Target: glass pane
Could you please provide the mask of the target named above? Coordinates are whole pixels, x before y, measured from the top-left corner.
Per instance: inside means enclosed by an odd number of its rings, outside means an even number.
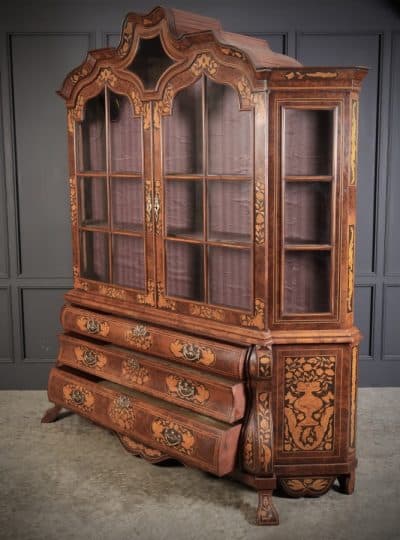
[[[214,181],[208,181],[208,216],[209,221],[208,226],[208,240],[247,242],[251,240],[251,218],[250,207],[252,198],[251,193],[251,183],[242,181]]]
[[[171,296],[176,296],[198,301],[204,301],[204,295],[203,245],[191,244],[179,242],[166,241],[166,263],[167,285],[167,294]]]
[[[215,247],[213,246],[209,248],[209,294],[211,303],[221,305],[249,310],[251,307],[251,253],[250,249],[237,249],[222,247]]]
[[[193,85],[179,92],[175,98],[173,104],[173,111],[171,116],[163,117],[164,161],[164,170],[165,174],[179,173],[201,173],[203,169],[202,158],[202,83],[201,79]]]
[[[285,188],[285,200],[284,219],[285,243],[299,243],[330,244],[331,222],[331,182],[287,182]]]
[[[307,313],[330,312],[330,252],[324,251],[287,251],[285,255],[284,298],[284,313]]]
[[[332,171],[334,115],[332,110],[310,110],[294,109],[286,108],[284,116],[284,155],[285,175],[331,175]]]
[[[124,230],[142,231],[143,227],[144,202],[143,195],[143,181],[138,179],[120,178],[111,178],[112,205],[113,228],[117,229]]]
[[[81,224],[85,226],[100,226],[105,227],[108,225],[107,196],[107,189],[106,178],[85,177],[80,179],[80,202]]]
[[[83,121],[77,124],[77,167],[78,171],[106,171],[106,145],[105,122],[105,106],[104,91],[102,93],[86,102]]]
[[[132,72],[136,74],[142,81],[145,89],[154,89],[159,79],[166,69],[173,64],[172,60],[166,53],[163,47],[159,35],[151,39],[140,39],[138,49],[132,63],[128,68]]]
[[[165,182],[166,190],[166,217],[167,235],[172,236],[183,236],[199,238],[203,237],[203,181],[175,181],[169,180]]]
[[[253,123],[251,111],[240,111],[238,94],[229,86],[218,84],[207,78],[207,107],[208,129],[208,174],[231,174],[252,176]]]
[[[143,290],[145,287],[145,269],[144,246],[144,242],[143,238],[118,235],[112,235],[113,255],[113,283],[122,286]]]
[[[110,91],[109,96],[110,135],[111,157],[111,172],[129,172],[142,173],[142,133],[141,126],[142,122],[140,118],[134,118],[133,113],[132,105],[128,97],[115,94]]]
[[[105,282],[109,281],[108,252],[108,235],[104,233],[87,231],[81,232],[81,275],[87,279]]]

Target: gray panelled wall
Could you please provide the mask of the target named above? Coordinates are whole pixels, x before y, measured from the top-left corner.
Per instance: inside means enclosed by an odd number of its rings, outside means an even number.
[[[68,210],[65,109],[63,101],[54,94],[66,73],[82,61],[88,48],[116,45],[122,19],[128,11],[147,11],[156,5],[148,2],[104,1],[99,0],[22,2],[16,0],[0,4],[0,73],[0,388],[40,388],[45,386],[48,371],[56,356],[56,335],[59,330],[59,314],[63,294],[71,284],[70,236]],[[259,35],[268,39],[273,49],[288,53],[307,65],[365,65],[371,68],[362,91],[359,160],[356,319],[364,335],[361,360],[361,385],[400,385],[400,123],[400,2],[372,0],[304,1],[300,3],[289,0],[205,1],[201,2],[177,0],[163,4],[218,17],[227,30]]]

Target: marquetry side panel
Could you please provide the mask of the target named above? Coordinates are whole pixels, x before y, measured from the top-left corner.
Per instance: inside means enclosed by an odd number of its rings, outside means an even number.
[[[276,428],[275,449],[277,462],[282,464],[298,460],[302,462],[316,461],[322,463],[334,458],[341,462],[346,458],[348,443],[348,434],[347,411],[349,406],[351,361],[350,346],[344,345],[339,347],[334,345],[316,346],[296,346],[278,346],[274,353],[274,361],[276,365],[276,378],[277,390],[275,403],[274,420]]]

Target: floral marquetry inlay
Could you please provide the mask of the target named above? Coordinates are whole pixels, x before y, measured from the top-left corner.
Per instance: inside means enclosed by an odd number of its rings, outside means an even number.
[[[189,311],[191,315],[213,320],[222,321],[224,320],[225,316],[223,311],[219,309],[211,308],[206,306],[193,304],[189,304]]]
[[[170,114],[172,110],[173,92],[172,85],[168,84],[164,92],[163,99],[154,103],[153,122],[154,128],[159,129],[161,125],[161,114]]]
[[[108,410],[108,414],[112,421],[120,428],[124,430],[133,430],[135,423],[135,412],[133,408],[133,400],[129,397],[125,395],[120,395],[111,401]]]
[[[122,362],[122,376],[130,382],[142,385],[150,380],[149,371],[143,366],[140,363],[134,356],[130,358],[126,359]]]
[[[172,311],[176,311],[176,303],[174,300],[167,298],[165,294],[165,290],[163,285],[160,281],[157,284],[157,303],[158,307],[165,309],[171,310]]]
[[[353,99],[351,107],[351,146],[350,169],[350,185],[356,185],[357,175],[357,158],[358,136],[358,101]]]
[[[347,310],[350,314],[353,310],[354,284],[354,279],[355,245],[355,229],[354,225],[349,225],[348,248],[348,282],[347,305]]]
[[[119,299],[123,300],[126,296],[126,291],[123,289],[110,286],[106,285],[100,285],[98,288],[98,292],[102,295],[115,299]]]
[[[133,90],[130,95],[132,100],[134,111],[136,115],[139,115],[143,114],[143,103],[140,98],[138,92],[135,90]]]
[[[271,406],[270,404],[271,396],[269,392],[259,392],[257,398],[258,401],[257,406],[258,425],[259,435],[259,462],[261,467],[264,472],[270,472],[272,464],[272,435],[271,412]]]
[[[117,50],[117,54],[122,57],[126,55],[130,49],[133,37],[133,24],[131,21],[127,21],[123,28],[121,42]]]
[[[210,75],[214,75],[217,71],[218,65],[215,61],[210,55],[206,53],[201,53],[203,54],[198,55],[195,60],[190,69],[195,76],[198,76],[204,71],[210,74]]]
[[[281,479],[281,484],[286,492],[290,495],[295,497],[306,496],[319,496],[327,492],[333,483],[334,479],[333,477],[320,478],[306,477],[308,478],[295,478]]]
[[[241,318],[241,325],[248,327],[254,327],[260,329],[264,329],[264,318],[265,304],[262,299],[257,298],[255,302],[255,311],[254,315],[241,315],[240,320]]]
[[[70,204],[71,222],[73,227],[76,227],[78,223],[78,213],[77,190],[77,185],[76,178],[72,176],[69,180],[70,190]]]
[[[356,407],[357,385],[357,368],[359,348],[358,346],[353,346],[351,352],[352,356],[351,375],[351,401],[350,424],[350,446],[353,447],[355,446],[356,424]]]
[[[285,423],[283,447],[285,452],[308,451],[332,451],[334,440],[334,417],[336,356],[303,356],[301,357],[285,357],[285,387],[284,391],[285,405]]]
[[[151,335],[146,326],[142,324],[137,324],[131,329],[126,332],[125,337],[127,342],[142,350],[148,350],[152,346],[153,340]]]
[[[114,86],[117,81],[117,78],[110,68],[105,68],[100,71],[96,81],[99,84],[103,84],[107,83],[111,86]]]
[[[195,439],[192,431],[176,423],[160,418],[156,418],[152,423],[151,428],[153,436],[158,443],[173,448],[179,452],[190,456],[194,450]]]
[[[292,71],[285,74],[284,77],[288,80],[293,80],[314,79],[334,79],[338,77],[338,72],[308,72]]]
[[[144,294],[137,294],[137,301],[140,305],[141,304],[152,306],[156,306],[155,295],[155,284],[153,280],[148,280],[147,283],[147,292]]]
[[[265,241],[265,187],[263,182],[257,181],[255,187],[255,240],[258,245],[263,245]]]

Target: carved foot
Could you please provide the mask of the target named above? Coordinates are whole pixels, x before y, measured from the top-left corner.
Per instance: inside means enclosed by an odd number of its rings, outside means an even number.
[[[49,423],[53,422],[57,419],[59,414],[63,408],[62,406],[58,405],[54,405],[52,408],[48,409],[44,415],[41,420],[41,423]]]
[[[131,453],[136,456],[141,457],[152,463],[157,463],[165,460],[170,459],[168,455],[158,450],[154,449],[136,441],[128,436],[116,433],[121,443],[127,451]]]
[[[350,474],[338,476],[339,484],[341,492],[351,495],[354,491],[355,485],[355,471],[353,470]]]
[[[259,491],[258,494],[259,499],[257,511],[257,516],[256,521],[257,525],[279,525],[279,517],[276,509],[272,501],[272,490],[266,491]]]
[[[280,483],[285,492],[290,496],[295,498],[302,497],[318,497],[326,493],[331,487],[334,481],[333,477],[300,477],[296,478],[281,478]]]

